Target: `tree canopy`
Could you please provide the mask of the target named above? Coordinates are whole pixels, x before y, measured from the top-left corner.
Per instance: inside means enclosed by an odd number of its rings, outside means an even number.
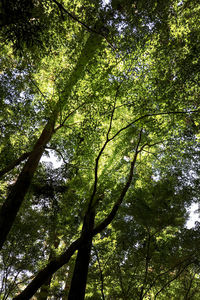
[[[75,299],[200,299],[199,281],[200,263],[199,250],[200,233],[198,221],[192,229],[187,227],[190,206],[199,201],[199,144],[200,134],[199,111],[200,28],[199,24],[200,6],[195,0],[171,1],[130,1],[114,0],[110,1],[26,0],[16,1],[0,1],[0,122],[0,203],[0,299]],[[50,157],[46,163],[43,157]],[[57,163],[50,161],[52,156]]]

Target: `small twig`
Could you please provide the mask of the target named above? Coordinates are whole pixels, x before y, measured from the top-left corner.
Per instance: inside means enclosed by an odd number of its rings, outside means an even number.
[[[44,99],[48,99],[47,98],[44,94],[39,87],[34,81],[35,80],[33,80],[30,78],[29,78],[31,82],[37,89],[41,95]]]
[[[143,151],[149,154],[151,154],[157,159],[160,161],[160,160],[155,153],[152,152],[147,150],[143,149]]]
[[[174,266],[163,272],[162,272],[158,275],[156,277],[150,285],[149,283],[149,287],[145,292],[143,296],[145,296],[151,289],[155,284],[158,279],[164,275],[168,274],[174,270],[175,269],[179,267],[179,270],[181,266],[185,261],[186,263],[187,259],[180,261],[174,265]]]
[[[68,164],[67,160],[66,162],[65,159],[61,151],[55,148],[46,146],[45,149],[48,149],[56,151],[61,157],[65,164]]]
[[[184,272],[184,270],[192,263],[190,262],[186,264],[182,269],[183,270],[179,270],[175,276],[171,279],[167,281],[159,291],[155,294],[155,298],[154,298],[155,300],[160,293],[161,292],[175,280]]]
[[[65,12],[67,15],[75,21],[82,25],[87,31],[91,32],[101,35],[103,34],[101,34],[84,23],[80,20],[75,15],[71,13],[60,3],[56,0],[53,0],[53,2],[57,5],[60,10],[61,11]]]

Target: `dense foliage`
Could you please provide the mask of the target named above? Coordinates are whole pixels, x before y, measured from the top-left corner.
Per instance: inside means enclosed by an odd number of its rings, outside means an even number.
[[[200,265],[199,249],[200,231],[198,221],[192,229],[186,226],[189,215],[188,208],[199,201],[199,163],[200,147],[199,97],[200,5],[194,0],[141,1],[121,0],[104,1],[11,0],[0,2],[0,54],[0,203],[0,299],[75,299],[200,299],[199,283]]]

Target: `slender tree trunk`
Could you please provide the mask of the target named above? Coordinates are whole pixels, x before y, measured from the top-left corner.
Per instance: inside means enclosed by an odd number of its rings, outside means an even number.
[[[30,186],[31,181],[36,170],[38,166],[38,164],[47,144],[51,139],[54,132],[54,128],[58,115],[63,109],[67,102],[73,88],[81,77],[83,76],[85,68],[87,64],[94,55],[98,48],[99,50],[103,37],[92,33],[89,37],[82,52],[81,53],[75,68],[71,75],[67,81],[62,93],[61,94],[61,101],[56,105],[54,110],[49,120],[44,128],[40,137],[36,143],[24,167],[11,191],[3,205],[0,210],[0,249],[1,249],[13,224],[17,214],[20,208],[26,194]]]
[[[83,300],[85,297],[85,291],[86,287],[88,270],[89,264],[92,245],[92,240],[93,236],[92,235],[94,224],[95,212],[92,210],[91,212],[87,213],[86,214],[82,230],[82,237],[85,237],[86,239],[81,245],[78,251],[77,257],[76,259],[75,266],[72,279],[69,293],[68,298],[68,300],[78,300],[76,299]]]
[[[88,269],[90,257],[92,241],[92,238],[91,238],[81,246],[78,252],[76,260],[75,267],[73,275],[69,293],[68,300],[74,300],[78,299],[80,300],[84,299],[87,279]]]
[[[102,299],[105,300],[104,291],[104,278],[102,270],[100,261],[99,257],[98,252],[94,245],[93,246],[93,247],[95,251],[97,260],[99,267],[100,276],[101,286],[101,291]]]
[[[50,140],[53,134],[55,123],[57,116],[56,112],[45,126],[42,132],[40,137],[36,143],[17,180],[6,200],[1,208],[0,213],[0,249],[1,249],[11,228],[13,224],[18,211],[19,211],[20,207],[27,192],[34,174],[38,166],[38,164],[43,153],[46,145]]]

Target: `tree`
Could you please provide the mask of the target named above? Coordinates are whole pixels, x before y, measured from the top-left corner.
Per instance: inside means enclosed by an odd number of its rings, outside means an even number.
[[[25,212],[27,206],[30,216],[34,216],[36,210],[41,230],[45,233],[45,225],[41,208],[42,203],[51,203],[51,195],[58,203],[57,228],[60,244],[68,245],[65,249],[53,247],[54,242],[50,237],[55,230],[54,226],[50,228],[46,238],[39,238],[41,244],[47,240],[49,249],[55,249],[55,259],[50,254],[41,259],[42,246],[36,250],[38,274],[15,299],[28,299],[50,279],[54,280],[52,275],[70,260],[71,256],[78,250],[68,299],[84,299],[89,262],[95,237],[104,231],[136,188],[141,186],[142,191],[141,208],[134,201],[133,217],[139,225],[144,211],[151,224],[143,227],[144,234],[148,247],[144,247],[147,262],[141,262],[141,276],[139,294],[141,300],[153,287],[149,268],[150,258],[149,249],[154,252],[154,234],[155,220],[162,227],[158,215],[165,211],[170,215],[168,191],[165,187],[166,183],[171,182],[171,174],[175,175],[172,184],[185,172],[174,169],[174,161],[179,160],[183,164],[187,159],[192,162],[190,150],[198,154],[196,143],[198,136],[197,70],[194,42],[190,35],[198,32],[195,20],[198,14],[194,3],[188,10],[194,13],[185,32],[181,31],[182,25],[188,18],[188,14],[181,14],[187,3],[180,4],[168,2],[161,4],[145,6],[144,2],[132,4],[127,1],[122,8],[121,1],[112,1],[112,5],[104,5],[100,2],[91,6],[87,1],[79,2],[73,7],[74,13],[70,13],[71,5],[68,1],[62,4],[54,0],[48,8],[43,7],[43,12],[38,14],[39,22],[44,22],[43,14],[49,17],[55,14],[51,24],[61,18],[61,33],[55,26],[56,35],[52,28],[40,37],[43,38],[54,32],[56,45],[51,48],[47,45],[48,55],[44,51],[41,58],[34,47],[24,48],[19,57],[12,53],[12,45],[5,46],[2,64],[4,68],[2,78],[9,78],[9,85],[6,80],[2,82],[2,114],[6,113],[10,119],[2,122],[2,144],[5,149],[9,146],[9,155],[3,155],[1,173],[4,180],[1,188],[7,197],[1,208],[1,246],[7,255],[10,240],[22,220],[28,222]],[[53,189],[46,181],[43,171],[39,167],[40,157],[50,148],[64,162],[61,173],[61,182],[57,184],[53,179]],[[145,184],[161,191],[161,200],[149,202]],[[188,198],[179,191],[185,206],[193,200],[195,181],[191,179],[193,183],[190,194],[186,188]],[[175,198],[175,206],[179,207],[178,186],[169,194]],[[162,177],[162,172],[166,172],[166,182],[155,185],[155,176]],[[174,31],[175,13],[179,21],[180,36],[176,35]],[[122,296],[127,298],[128,288],[124,288],[121,281]],[[39,196],[38,208],[33,206],[36,192]],[[172,215],[168,221],[173,222],[173,218],[179,214],[178,210],[174,209]],[[23,107],[20,117],[14,115],[18,107]],[[7,68],[8,57],[4,54],[7,48],[10,52],[10,62]],[[30,12],[28,7],[24,13],[30,23]],[[62,225],[66,212],[68,216],[67,226]],[[4,30],[8,26],[22,26],[16,23],[3,25]],[[12,227],[21,206],[21,210],[16,225]],[[33,182],[37,176],[41,176],[41,182]],[[191,77],[184,71],[191,67]],[[7,193],[5,187],[6,183],[11,184]],[[53,168],[50,172],[50,177],[54,178]],[[180,37],[184,40],[184,45],[178,41]],[[159,274],[159,267],[155,268],[155,274]],[[67,42],[63,41],[64,33],[67,38]],[[13,140],[18,136],[18,144]],[[167,205],[162,209],[162,202]],[[58,278],[63,278],[62,271]],[[24,166],[19,165],[25,160]],[[187,65],[182,65],[187,59]]]

